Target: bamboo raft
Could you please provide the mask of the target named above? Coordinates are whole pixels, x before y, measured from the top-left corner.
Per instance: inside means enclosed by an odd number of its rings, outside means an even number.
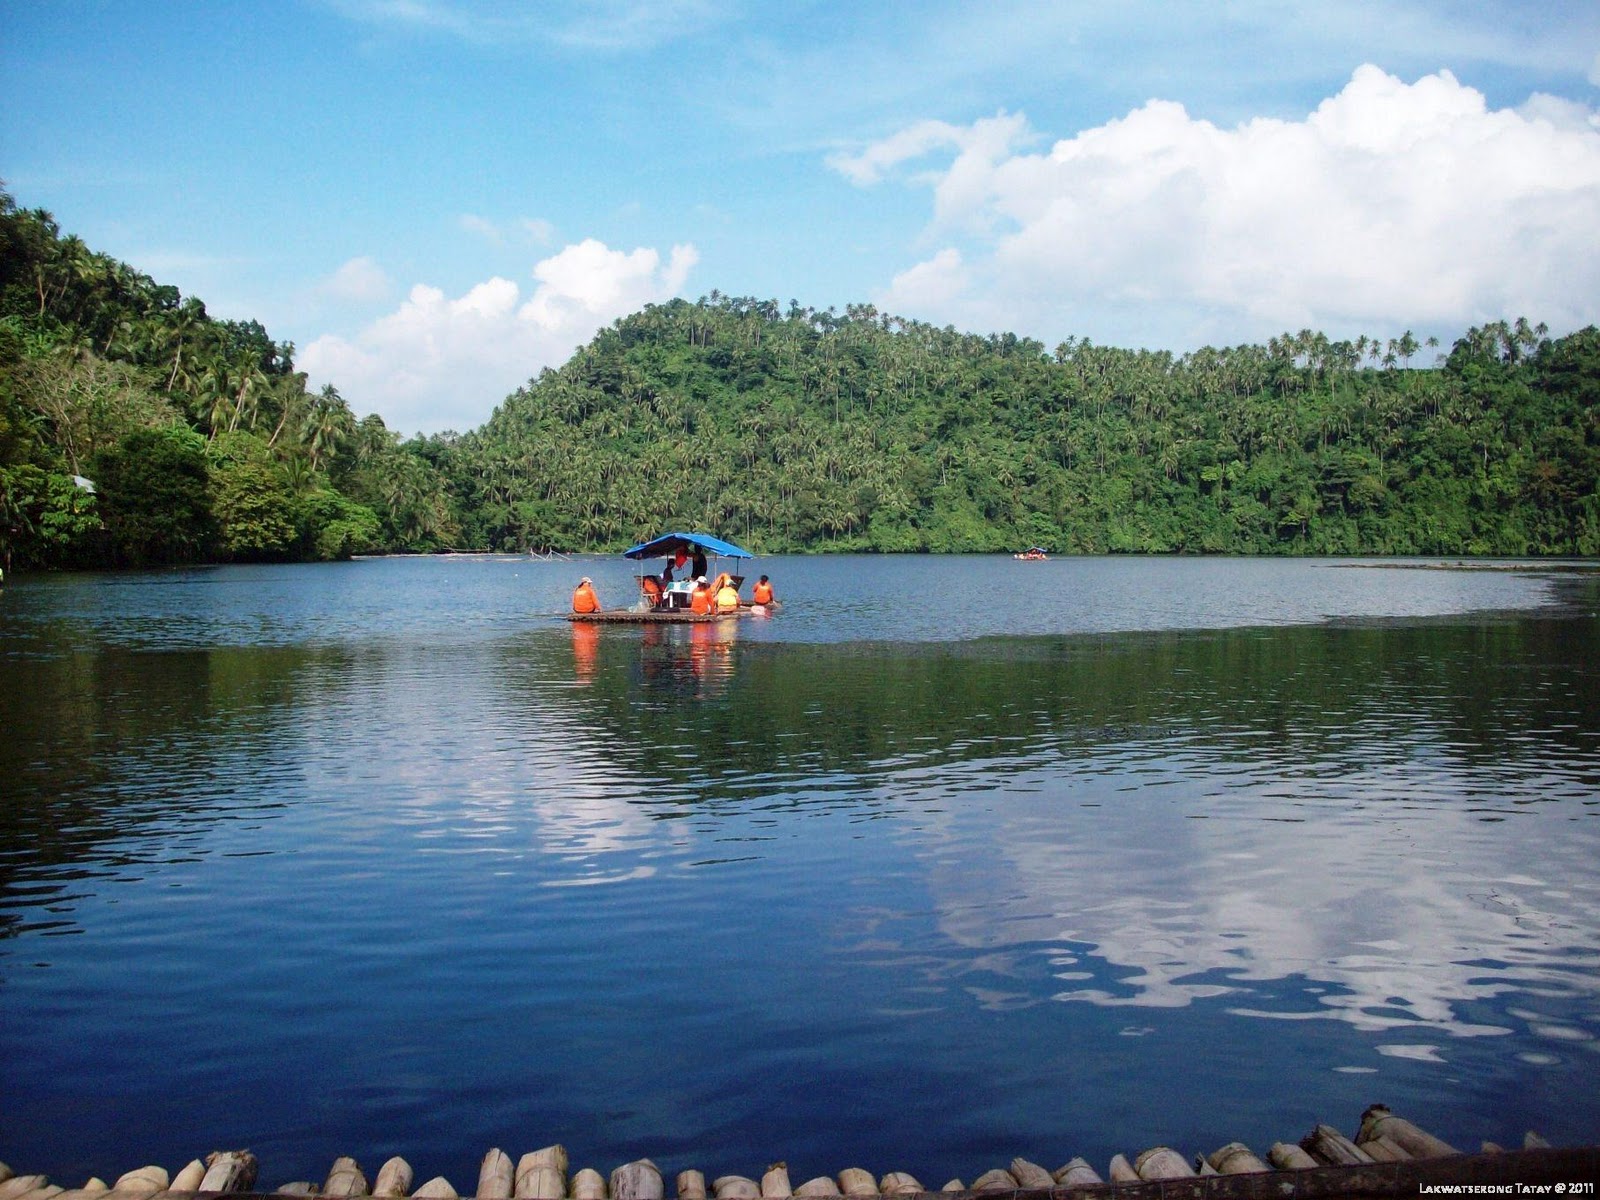
[[[728,1174],[710,1179],[700,1170],[682,1170],[674,1180],[676,1200],[786,1200],[791,1197],[939,1196],[1055,1200],[1084,1196],[1257,1200],[1261,1198],[1414,1196],[1423,1188],[1538,1194],[1592,1195],[1600,1170],[1600,1147],[1554,1149],[1535,1133],[1526,1134],[1521,1150],[1485,1143],[1480,1153],[1467,1155],[1378,1104],[1366,1110],[1354,1140],[1321,1123],[1297,1143],[1275,1143],[1262,1158],[1238,1141],[1190,1159],[1168,1146],[1152,1147],[1130,1159],[1120,1152],[1111,1158],[1104,1177],[1080,1156],[1053,1171],[1020,1157],[978,1175],[970,1186],[955,1178],[934,1192],[909,1173],[894,1170],[879,1177],[857,1166],[792,1186],[785,1162],[773,1163],[758,1177]],[[289,1182],[269,1192],[255,1190],[260,1166],[249,1150],[216,1151],[173,1174],[151,1165],[124,1174],[111,1185],[95,1177],[77,1189],[51,1185],[44,1175],[18,1175],[0,1162],[0,1200],[158,1200],[196,1195],[418,1198],[422,1200],[458,1200],[461,1194],[441,1176],[412,1189],[413,1169],[402,1157],[388,1159],[370,1183],[354,1158],[338,1157],[324,1181]],[[570,1174],[567,1150],[556,1145],[523,1154],[516,1163],[498,1147],[485,1154],[472,1196],[485,1200],[667,1200],[667,1185],[659,1168],[647,1158],[629,1162],[604,1175],[590,1167]]]

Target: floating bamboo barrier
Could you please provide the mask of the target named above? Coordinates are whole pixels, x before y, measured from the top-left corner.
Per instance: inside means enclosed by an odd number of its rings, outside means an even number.
[[[718,1175],[709,1185],[701,1170],[681,1170],[672,1181],[674,1200],[788,1200],[793,1197],[901,1197],[914,1195],[1055,1198],[1078,1196],[1195,1197],[1230,1200],[1261,1197],[1412,1196],[1425,1184],[1592,1184],[1600,1174],[1600,1147],[1557,1150],[1536,1133],[1526,1133],[1520,1151],[1485,1142],[1479,1154],[1467,1155],[1380,1104],[1364,1111],[1354,1141],[1329,1124],[1318,1124],[1297,1143],[1274,1142],[1264,1158],[1239,1141],[1191,1158],[1166,1145],[1111,1157],[1104,1178],[1081,1156],[1053,1171],[1022,1156],[976,1175],[970,1186],[955,1178],[933,1194],[912,1174],[892,1170],[880,1176],[854,1166],[792,1186],[786,1162],[771,1162],[758,1178],[735,1174]],[[436,1176],[413,1190],[414,1169],[400,1156],[382,1163],[371,1183],[354,1157],[336,1158],[323,1182],[291,1181],[270,1193],[254,1191],[260,1165],[249,1150],[215,1152],[187,1164],[173,1176],[160,1166],[143,1166],[119,1176],[112,1186],[97,1177],[69,1190],[38,1174],[18,1174],[0,1162],[0,1200],[167,1200],[199,1194],[246,1196],[461,1200],[449,1180]],[[498,1147],[484,1155],[472,1197],[482,1200],[669,1200],[667,1184],[655,1162],[641,1158],[617,1167],[607,1175],[587,1166],[570,1175],[566,1148],[554,1145],[523,1154],[516,1162]]]

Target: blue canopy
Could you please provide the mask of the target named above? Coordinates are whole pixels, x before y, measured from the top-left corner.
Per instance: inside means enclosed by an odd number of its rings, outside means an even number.
[[[671,532],[626,550],[624,557],[631,560],[667,557],[675,557],[680,550],[691,556],[697,548],[719,557],[753,559],[752,553],[735,545],[705,533],[693,533]]]

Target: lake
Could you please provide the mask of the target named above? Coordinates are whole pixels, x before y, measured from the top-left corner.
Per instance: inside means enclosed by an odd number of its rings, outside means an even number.
[[[1168,1143],[1191,1155],[1240,1138],[1260,1151],[1329,1120],[1351,1134],[1363,1107],[1380,1100],[1467,1150],[1537,1129],[1559,1145],[1594,1142],[1600,1110],[1600,575],[1545,564],[1504,571],[1301,560],[786,557],[757,560],[786,604],[781,614],[710,627],[575,627],[560,618],[578,575],[591,574],[608,606],[637,594],[622,560],[464,557],[13,580],[0,607],[0,1160],[68,1182],[246,1145],[262,1159],[261,1187],[324,1177],[335,1155],[356,1154],[370,1174],[392,1153],[469,1191],[489,1146],[516,1154],[556,1141],[601,1171],[646,1154],[664,1168],[753,1175],[784,1158],[795,1182],[851,1165],[911,1171],[932,1188],[1024,1155],[1048,1166]]]

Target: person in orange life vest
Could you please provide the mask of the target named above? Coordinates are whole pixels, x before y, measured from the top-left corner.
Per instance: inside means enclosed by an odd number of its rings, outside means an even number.
[[[715,605],[717,613],[737,612],[740,605],[739,594],[729,575],[725,574],[721,577],[721,585],[717,590],[715,596]]]
[[[602,608],[592,585],[592,580],[588,577],[583,577],[574,592],[572,599],[572,609],[574,613],[583,614],[596,613]]]
[[[703,576],[696,579],[690,602],[691,611],[696,614],[708,614],[711,610],[713,601],[712,594]]]
[[[772,603],[774,598],[773,590],[767,575],[762,574],[753,589],[752,603],[764,605]]]

